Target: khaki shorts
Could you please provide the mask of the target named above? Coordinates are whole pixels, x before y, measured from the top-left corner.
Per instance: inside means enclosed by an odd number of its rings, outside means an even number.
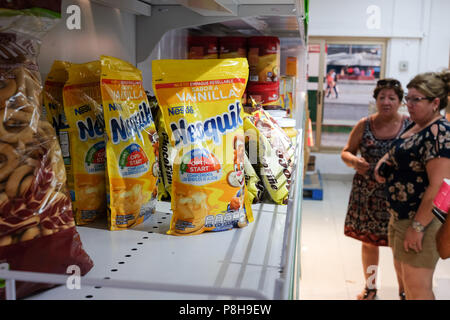
[[[388,237],[389,245],[393,251],[394,259],[396,260],[418,268],[423,268],[434,269],[439,259],[439,254],[437,250],[436,239],[436,235],[442,224],[435,218],[433,218],[432,222],[425,228],[422,246],[422,251],[418,253],[411,249],[407,253],[404,249],[403,244],[406,230],[412,224],[410,219],[395,220],[391,217],[388,228]]]

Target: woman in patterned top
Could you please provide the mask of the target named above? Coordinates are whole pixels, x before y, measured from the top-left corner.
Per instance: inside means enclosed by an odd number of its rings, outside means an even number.
[[[352,185],[344,229],[344,234],[362,242],[362,262],[366,286],[364,290],[357,298],[361,300],[371,300],[376,298],[376,279],[379,257],[379,246],[387,246],[388,241],[387,236],[389,217],[387,210],[387,199],[384,185],[376,182],[373,171],[378,161],[389,149],[392,143],[410,123],[408,118],[398,113],[403,97],[403,90],[399,81],[394,79],[384,79],[378,81],[373,96],[376,100],[377,113],[359,121],[350,134],[348,142],[341,154],[342,160],[349,166],[356,170]],[[400,291],[402,287],[400,282]]]
[[[386,182],[388,197],[388,210],[391,215],[388,233],[389,245],[393,251],[395,268],[398,277],[403,281],[407,299],[435,299],[432,287],[432,279],[436,264],[439,258],[436,243],[436,235],[441,223],[432,215],[432,202],[444,178],[450,178],[450,124],[440,113],[448,104],[448,95],[450,84],[450,69],[440,73],[426,73],[418,75],[407,84],[408,94],[405,98],[412,123],[392,146],[388,153],[380,160],[375,169],[376,180],[381,183]],[[388,174],[380,177],[378,170],[382,162],[390,165],[392,169]]]

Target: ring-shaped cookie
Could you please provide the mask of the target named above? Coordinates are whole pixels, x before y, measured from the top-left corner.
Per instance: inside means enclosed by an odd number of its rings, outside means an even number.
[[[7,195],[10,199],[13,198],[17,197],[17,196],[19,192],[19,188],[21,184],[25,177],[32,173],[34,171],[34,167],[27,165],[23,165],[15,169],[9,177],[6,186],[5,191]]]
[[[48,121],[44,120],[40,120],[38,123],[38,130],[37,128],[38,137],[43,140],[46,140],[53,139],[53,137],[56,137],[56,133],[52,125]]]
[[[19,164],[19,156],[16,151],[11,145],[4,143],[0,143],[0,155],[3,155],[6,159],[6,164],[0,167],[0,181],[2,181],[8,177],[14,170]]]
[[[23,242],[29,240],[31,240],[39,236],[40,235],[40,231],[39,227],[35,226],[34,227],[28,228],[21,236],[20,241]]]
[[[36,109],[34,105],[29,102],[25,95],[21,92],[17,92],[17,93],[9,98],[5,103],[6,108],[11,109],[20,110],[29,113],[33,113],[35,109]]]
[[[26,72],[25,81],[26,96],[29,101],[34,104],[41,105],[41,99],[42,87],[40,81],[36,79],[31,75],[31,71]]]
[[[28,191],[32,184],[35,179],[35,177],[34,176],[30,174],[24,178],[19,187],[19,196],[22,197],[24,196],[27,191]]]
[[[31,142],[33,138],[33,130],[30,126],[30,122],[33,116],[34,115],[20,110],[8,109],[4,109],[0,111],[0,140],[10,143],[16,143],[20,140],[26,142]],[[22,124],[23,129],[19,130],[10,128],[8,128],[8,124],[12,124],[10,123],[15,122]]]
[[[16,93],[17,87],[16,83],[14,80],[10,79],[6,79],[4,80],[0,80],[0,87],[1,85],[0,92],[0,108],[6,107],[5,106],[5,102],[12,96]]]
[[[26,94],[25,77],[25,68],[22,66],[19,67],[12,70],[13,75],[14,74],[17,87],[17,92],[21,92],[25,95]]]
[[[39,74],[36,74],[32,71],[22,66],[18,67],[11,71],[15,76],[17,87],[17,92],[21,92],[22,94],[26,96],[27,100],[34,104],[40,105],[40,97],[42,90]]]
[[[0,207],[9,200],[9,199],[6,194],[5,192],[1,192],[0,195]]]

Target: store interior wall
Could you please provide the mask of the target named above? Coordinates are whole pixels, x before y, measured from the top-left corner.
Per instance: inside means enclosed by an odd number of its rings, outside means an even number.
[[[356,40],[363,38],[386,39],[387,43],[386,54],[385,77],[397,78],[405,88],[407,84],[417,73],[432,71],[439,71],[449,67],[450,33],[450,20],[448,16],[450,9],[450,0],[342,0],[338,1],[330,0],[315,0],[310,2],[309,23],[308,33],[309,37],[335,38],[344,38]],[[346,166],[340,158],[340,151],[333,154],[316,153],[316,167],[324,175],[330,177],[344,177],[354,175],[354,170]]]
[[[450,19],[447,18],[450,11],[450,0],[342,0],[338,1],[328,0],[316,0],[310,2],[310,13],[309,36],[331,37],[362,38],[382,38],[387,39],[386,72],[385,76],[397,78],[405,86],[412,77],[421,72],[438,71],[448,67],[450,42]],[[407,62],[407,68],[402,68],[403,62]]]
[[[323,179],[332,180],[336,180],[347,181],[352,179],[355,173],[354,169],[349,167],[342,161],[339,153],[311,153],[312,156],[315,156],[315,166],[316,170],[320,171]]]
[[[62,0],[61,19],[57,25],[45,36],[42,42],[41,49],[38,61],[41,73],[44,80],[54,61],[58,59],[77,63],[81,63],[99,59],[100,55],[104,54],[113,56],[120,58],[133,64],[136,64],[136,45],[135,38],[136,18],[134,14],[128,13],[92,2],[80,0]],[[67,13],[67,8],[71,5],[76,5],[80,7],[80,29],[69,30],[67,26],[67,19],[72,15]]]
[[[187,47],[187,37],[188,33],[187,29],[176,29],[167,31],[155,47],[147,59],[143,62],[136,65],[142,71],[144,88],[150,92],[153,96],[152,79],[152,60],[161,59],[186,59],[188,50]]]

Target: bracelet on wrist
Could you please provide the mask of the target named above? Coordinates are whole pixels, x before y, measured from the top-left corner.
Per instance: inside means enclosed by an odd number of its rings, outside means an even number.
[[[419,222],[415,220],[413,220],[411,226],[416,232],[421,233],[419,232],[424,232],[425,228],[425,226],[424,226]]]

